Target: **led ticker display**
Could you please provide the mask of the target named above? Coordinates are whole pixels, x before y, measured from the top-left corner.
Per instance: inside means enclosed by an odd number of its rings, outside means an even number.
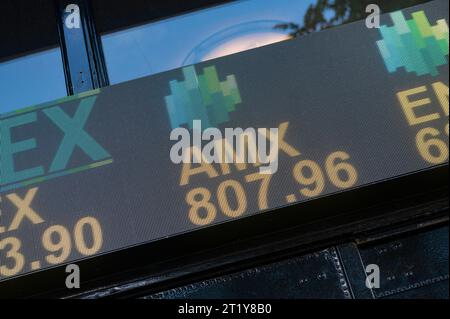
[[[448,163],[449,106],[448,97],[448,1],[435,1],[425,5],[382,16],[382,29],[367,29],[363,21],[309,36],[210,61],[183,69],[175,70],[2,115],[0,120],[1,148],[0,280],[128,247],[261,213],[287,205],[303,202]],[[170,153],[174,143],[169,137],[172,130],[180,126],[192,131],[190,120],[202,119],[207,127],[217,127],[221,132],[229,128],[278,128],[278,170],[273,174],[260,174],[260,163],[172,163]],[[274,137],[268,134],[262,137],[269,142]],[[195,155],[198,150],[193,147],[190,151]]]

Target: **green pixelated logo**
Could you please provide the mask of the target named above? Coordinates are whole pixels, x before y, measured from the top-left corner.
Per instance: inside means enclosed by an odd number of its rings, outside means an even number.
[[[183,68],[183,72],[185,80],[181,81],[174,80],[170,82],[171,95],[165,97],[166,106],[169,114],[172,129],[186,124],[192,130],[193,120],[201,120],[202,128],[216,127],[220,124],[229,121],[229,113],[235,111],[236,105],[242,102],[236,80],[234,75],[228,75],[225,81],[220,82],[218,76],[215,66],[207,67],[203,69],[203,74],[197,75],[194,65]]]
[[[412,13],[412,19],[406,20],[401,10],[390,14],[394,24],[392,27],[382,26],[379,29],[383,39],[376,42],[387,68],[390,73],[396,72],[399,68],[404,67],[407,72],[414,72],[419,76],[428,74],[434,76],[439,74],[438,67],[444,65],[448,64],[449,44],[449,28],[446,20],[442,19],[438,20],[436,25],[431,26],[424,11],[420,11]]]

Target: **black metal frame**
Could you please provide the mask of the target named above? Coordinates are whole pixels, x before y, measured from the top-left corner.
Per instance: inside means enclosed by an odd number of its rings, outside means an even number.
[[[57,19],[57,23],[60,39],[60,46],[62,53],[64,69],[66,80],[68,94],[72,95],[109,85],[108,77],[102,49],[101,42],[96,31],[95,25],[90,4],[87,0],[54,0]],[[65,20],[68,14],[65,8],[70,4],[78,5],[80,12],[80,28],[68,29],[65,24]]]
[[[76,263],[83,271],[83,290],[72,292],[79,297],[127,297],[156,292],[227,273],[309,252],[313,252],[326,247],[351,242],[364,243],[385,238],[387,234],[391,237],[402,233],[409,232],[431,225],[448,224],[448,165],[442,165],[431,169],[423,171],[310,201],[251,216],[229,223],[213,226],[124,249],[81,260]],[[71,292],[65,288],[65,264],[50,269],[6,280],[0,286],[0,296],[40,298],[55,297],[70,297]],[[336,212],[333,218],[324,218],[329,210]],[[415,185],[428,185],[426,189],[419,188]]]

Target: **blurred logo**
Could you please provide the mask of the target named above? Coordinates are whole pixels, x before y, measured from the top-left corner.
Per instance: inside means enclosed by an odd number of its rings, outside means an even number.
[[[366,8],[366,13],[370,13],[369,14],[366,19],[366,26],[368,29],[379,28],[380,28],[380,18],[381,10],[379,6],[375,4],[368,4]]]
[[[380,287],[380,269],[378,265],[376,264],[370,264],[365,267],[366,274],[366,278],[365,283],[367,288],[370,289],[379,289]]]
[[[407,72],[414,72],[417,76],[428,75],[435,76],[440,75],[437,67],[448,64],[447,57],[449,53],[449,29],[446,19],[439,19],[434,27],[430,24],[424,11],[420,11],[412,13],[412,19],[406,20],[401,10],[390,14],[393,21],[394,25],[390,27],[385,25],[380,27],[380,32],[383,39],[376,42],[387,68],[390,73],[396,72],[398,68],[404,67]]]
[[[65,10],[66,15],[65,20],[65,26],[69,29],[79,29],[80,27],[80,9],[78,5],[74,4],[68,4]]]
[[[74,264],[70,264],[66,266],[65,272],[69,274],[66,278],[65,283],[67,288],[70,289],[79,289],[80,287],[80,269],[78,265]]]
[[[174,80],[170,82],[171,95],[165,97],[166,106],[169,114],[172,129],[185,125],[192,130],[193,120],[201,120],[203,130],[212,127],[216,127],[220,124],[225,123],[229,121],[229,113],[235,111],[236,105],[242,102],[236,80],[234,75],[228,75],[225,81],[220,81],[215,67],[211,66],[203,69],[203,74],[197,75],[194,65],[183,68],[183,72],[185,80],[181,81]]]

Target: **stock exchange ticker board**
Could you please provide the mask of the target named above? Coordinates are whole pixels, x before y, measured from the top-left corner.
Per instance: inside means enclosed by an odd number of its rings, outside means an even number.
[[[0,280],[155,240],[223,222],[242,218],[280,207],[306,201],[441,165],[448,165],[449,104],[448,73],[448,2],[443,0],[383,15],[380,29],[368,29],[363,21],[292,40],[237,54],[12,112],[1,116],[1,151]],[[216,128],[222,133],[228,128],[278,128],[278,169],[272,174],[261,174],[261,163],[174,163],[169,156],[175,141],[170,140],[171,131],[180,127],[195,135],[208,128]],[[202,150],[194,145],[188,149],[192,156],[201,156]],[[202,129],[193,128],[194,120],[201,120]],[[266,142],[273,142],[273,135],[265,133]]]

